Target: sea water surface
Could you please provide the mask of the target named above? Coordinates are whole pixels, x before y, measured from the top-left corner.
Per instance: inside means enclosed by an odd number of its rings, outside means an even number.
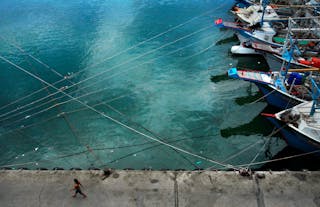
[[[77,0],[71,1],[53,0],[1,0],[0,5],[0,43],[1,68],[0,79],[0,165],[16,168],[47,168],[62,167],[66,169],[77,168],[103,167],[140,169],[144,168],[161,169],[170,169],[221,168],[212,162],[214,160],[233,165],[239,165],[269,159],[264,152],[268,146],[272,146],[273,154],[285,146],[281,139],[269,143],[272,126],[259,114],[266,106],[265,102],[250,103],[259,98],[255,87],[246,82],[226,79],[224,75],[229,67],[238,66],[264,69],[261,58],[234,58],[229,53],[229,49],[236,41],[220,41],[232,39],[233,35],[232,31],[222,30],[214,27],[214,20],[221,17],[230,21],[234,18],[229,12],[234,0],[192,0],[188,1],[176,0]],[[22,71],[22,68],[78,99],[81,103],[75,101],[42,82]],[[184,152],[178,151],[153,140],[163,140]],[[220,77],[220,81],[210,81],[211,76]],[[238,153],[249,146],[246,151]],[[89,109],[85,104],[94,108]]]

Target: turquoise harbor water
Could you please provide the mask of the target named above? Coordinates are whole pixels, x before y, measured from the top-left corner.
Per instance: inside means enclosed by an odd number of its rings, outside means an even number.
[[[108,166],[114,168],[190,169],[211,167],[213,163],[191,155],[176,151],[149,139],[147,136],[162,140],[186,151],[208,158],[235,165],[270,159],[265,156],[263,145],[272,128],[268,122],[258,114],[267,106],[264,102],[247,104],[259,98],[256,88],[245,82],[225,79],[221,74],[225,74],[228,68],[239,64],[243,67],[261,67],[261,59],[235,58],[228,53],[229,49],[235,42],[226,41],[222,44],[214,44],[219,41],[234,36],[230,31],[221,31],[214,27],[213,22],[216,18],[234,19],[228,11],[233,4],[232,0],[183,1],[179,0],[144,1],[122,0],[59,1],[45,0],[1,0],[0,5],[0,26],[1,34],[0,55],[52,84],[62,79],[59,75],[71,77],[59,82],[56,86],[102,113],[139,132],[139,134],[104,117],[50,88],[45,89],[22,100],[21,98],[44,87],[42,83],[4,61],[0,61],[1,72],[0,77],[1,90],[0,95],[0,166],[5,166],[34,168],[43,167],[83,168]],[[271,144],[273,154],[285,146],[281,140],[275,139]],[[254,143],[258,143],[238,156],[229,157]],[[211,76],[220,77],[220,81],[210,81]],[[41,62],[37,61],[31,57],[37,57]],[[74,83],[78,83],[73,87],[69,87]],[[261,149],[261,153],[253,160]]]

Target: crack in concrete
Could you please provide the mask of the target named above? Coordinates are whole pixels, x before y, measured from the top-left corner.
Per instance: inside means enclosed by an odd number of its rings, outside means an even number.
[[[211,184],[214,185],[213,179],[212,179],[211,175],[208,175],[209,179]]]
[[[38,196],[38,206],[41,207],[41,195],[44,189],[44,185],[42,185]]]
[[[179,207],[179,200],[178,187],[177,178],[177,174],[175,174],[174,179],[174,191],[175,203],[175,207]]]
[[[144,207],[145,206],[144,203],[143,199],[143,195],[140,195],[142,194],[138,192],[138,193],[135,199],[136,203],[137,206],[140,207]]]
[[[259,207],[265,207],[264,198],[263,192],[260,187],[258,178],[256,176],[254,179],[256,184],[257,192],[256,190],[257,205]]]

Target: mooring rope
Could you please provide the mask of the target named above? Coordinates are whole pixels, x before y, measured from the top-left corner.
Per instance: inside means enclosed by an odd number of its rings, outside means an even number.
[[[94,78],[99,77],[104,74],[111,71],[112,69],[117,68],[124,65],[132,62],[135,60],[139,59],[148,55],[161,49],[171,45],[175,43],[185,39],[191,36],[201,32],[208,29],[212,27],[211,25],[202,28],[198,30],[181,37],[171,42],[165,44],[159,47],[144,53],[136,57],[130,59],[114,66],[106,70],[104,70],[100,72],[82,80],[74,84],[70,85],[65,89],[68,90],[78,85]],[[57,91],[48,96],[41,98],[23,106],[19,107],[15,109],[0,115],[0,117],[2,117],[8,114],[12,113],[16,111],[24,108],[30,105],[32,105],[36,103],[54,95],[58,94],[59,92]]]
[[[183,47],[177,49],[166,54],[162,56],[157,57],[145,62],[139,64],[134,66],[133,68],[130,68],[124,71],[122,71],[102,79],[94,82],[81,89],[83,90],[99,83],[105,80],[115,76],[120,75],[123,73],[133,69],[152,62],[165,56],[167,56],[175,53],[193,45],[196,43],[201,42],[203,39],[200,40],[195,42],[194,42]],[[66,100],[68,101],[61,102],[56,105],[53,105],[46,108],[38,112],[31,114],[27,115],[28,119],[33,117],[36,115],[40,114],[56,107],[56,106],[64,104],[69,102],[73,100]],[[185,61],[197,55],[206,51],[214,45],[213,43],[212,45],[208,47],[193,55],[184,58],[184,62]],[[109,88],[104,88],[106,89],[102,89],[95,91],[89,93],[81,96],[76,97],[79,98],[98,92],[108,89]],[[11,122],[7,125],[4,126],[7,126],[11,125],[14,123],[25,120],[26,115],[18,120]],[[226,32],[226,34],[222,36],[219,40],[215,41],[217,42],[224,38],[225,36],[229,34],[229,32]],[[25,112],[30,111],[31,109],[33,110],[39,107],[34,107],[32,108],[23,112]],[[8,119],[13,117],[6,117],[6,119],[1,119],[0,122]],[[41,106],[49,103],[52,101],[49,101],[42,104],[41,105]],[[75,91],[70,93],[70,95],[72,95],[77,92]],[[66,97],[63,95],[57,98],[58,99],[64,97]],[[206,39],[209,37],[205,37],[207,38],[203,38]],[[22,111],[21,114],[23,114]]]
[[[306,156],[318,153],[320,153],[320,149],[314,151],[303,153],[298,154],[274,159],[263,161],[251,163],[251,165],[258,165],[281,161],[296,158]],[[47,160],[33,161],[21,163],[12,164],[4,165],[0,166],[0,168],[13,167],[26,165],[35,164],[40,162],[51,161],[55,161],[55,160],[63,158],[63,157],[60,157],[59,158],[55,158],[51,160]],[[74,156],[77,154],[87,153],[86,152],[88,151],[84,151],[80,152],[66,155],[64,156],[65,157]],[[250,163],[246,163],[248,164],[235,165],[235,167],[240,168],[247,166]],[[198,170],[204,172],[210,170],[210,168],[207,169],[209,170]],[[216,170],[224,169],[226,168],[221,168],[219,169]],[[231,169],[229,168],[227,168],[227,169]]]
[[[65,95],[82,105],[95,112],[103,117],[108,119],[113,122],[129,130],[149,139],[160,143],[170,148],[175,149],[179,151],[197,158],[210,162],[221,165],[222,166],[233,169],[238,170],[238,168],[236,168],[231,165],[223,163],[220,162],[191,152],[167,143],[157,139],[153,137],[143,133],[119,121],[107,115],[92,107],[70,95],[61,90],[57,88],[51,84],[38,77],[32,73],[31,73],[20,66],[19,66],[12,62],[2,56],[0,56],[0,60],[1,59],[10,64],[15,68],[42,82],[61,93],[65,94]]]
[[[112,150],[126,148],[135,147],[145,145],[155,144],[157,142],[151,141],[147,141],[149,142],[140,143],[136,144],[126,145],[111,147],[104,147],[100,146],[106,143],[94,143],[99,145],[96,146],[92,146],[91,149],[95,151],[106,150]],[[69,154],[61,155],[58,156],[48,160],[49,159],[37,160],[39,161],[34,161],[30,164],[35,164],[54,161],[60,159],[64,159],[68,157],[76,156],[84,154],[88,152],[88,148],[87,150],[77,152]],[[214,135],[201,135],[203,136],[187,137],[177,139],[179,136],[174,137],[167,140],[168,143],[174,143],[189,139],[193,139],[208,138],[212,137]],[[10,167],[21,166],[26,165],[31,163],[28,162],[26,163],[22,163],[12,164],[0,166],[0,168],[3,167]],[[201,127],[195,127],[189,130],[189,132],[197,130],[202,129],[202,125]],[[156,144],[158,145],[154,145],[154,147],[163,146],[160,144]],[[137,150],[136,153],[138,153]]]
[[[234,154],[233,154],[227,158],[222,161],[225,163],[231,160],[236,157],[237,157],[250,149],[263,141],[264,140],[259,140],[255,142],[255,143],[247,145],[246,147],[242,149],[238,152]],[[206,170],[210,170],[214,168],[215,167],[217,166],[215,165],[207,168],[206,169]]]
[[[164,55],[154,58],[148,61],[146,61],[134,66],[130,69],[133,69],[152,62],[163,57],[176,53],[182,50],[192,46],[202,41],[211,37],[212,37],[210,34],[209,36],[187,45],[183,47],[181,47]],[[41,106],[52,102],[51,98],[50,100],[42,104],[30,108],[20,112],[15,113],[10,116],[6,116],[5,118],[1,119],[0,120],[0,122],[8,119],[20,114],[33,110]],[[49,98],[49,96],[45,96],[47,97],[41,98],[23,106],[21,106],[18,108],[12,111],[10,111],[13,112],[18,111],[31,105],[35,104],[35,102],[39,102],[46,99],[47,98]],[[96,81],[91,84],[89,84],[85,87],[79,89],[83,90],[99,83],[110,78],[110,76],[107,76],[100,80]],[[10,114],[10,112],[9,112],[6,113],[1,115],[0,116],[1,117]],[[66,96],[63,95],[54,99],[60,99]],[[69,94],[71,95],[77,93],[77,91],[74,91]],[[70,99],[69,101],[62,103],[60,104],[62,104],[70,102]],[[114,76],[115,75],[111,76],[114,77]]]
[[[95,142],[96,145],[92,146],[91,145],[92,150],[98,151],[105,150],[110,150],[126,148],[135,147],[145,145],[155,144],[157,142],[151,141],[149,141],[147,142],[135,144],[125,145],[112,147],[108,147],[102,146],[106,143],[104,142],[100,143],[100,144]],[[178,139],[180,136],[176,136],[166,140],[169,143],[181,142],[180,141],[191,139],[210,138],[215,135],[211,134],[213,135],[205,135],[190,137],[186,137]],[[87,152],[87,150],[84,151],[78,152],[77,152],[70,154],[65,155],[61,155],[50,160],[51,161],[52,160],[59,159],[67,157],[76,156]],[[201,125],[200,127],[196,127],[189,129],[189,133],[203,128]],[[35,163],[38,162],[45,162],[45,160],[37,160],[39,161],[34,161]],[[154,145],[154,147],[161,146],[159,143],[158,145]],[[19,131],[19,129],[18,129],[15,131]],[[20,164],[23,165],[23,164],[24,163]]]
[[[51,159],[46,159],[29,162],[24,163],[20,163],[4,165],[0,166],[0,168],[8,167],[12,167],[25,165],[39,163],[41,162],[42,163],[49,161],[53,161],[64,158],[69,157],[76,156],[87,153],[88,152],[88,148],[87,150],[83,150],[78,152],[62,155],[57,156]],[[94,145],[91,149],[95,151],[107,150],[111,150],[127,148],[135,147],[140,146],[153,144],[153,148],[158,147],[163,145],[159,144],[154,145],[157,142],[150,141],[148,142],[140,143],[136,144],[126,145],[111,147],[101,147],[99,144],[99,147],[95,146]],[[209,135],[205,136],[201,136],[189,137],[178,139],[172,138],[167,140],[168,143],[174,143],[189,139],[209,138],[213,136],[214,135]],[[129,157],[127,153],[126,155],[122,156],[124,158],[120,158],[123,159],[126,157]],[[136,154],[143,151],[139,150],[134,153],[135,154]],[[144,148],[145,149],[144,152],[145,151],[152,148],[147,147],[149,148],[148,149]],[[200,128],[198,127],[194,128],[196,129]]]
[[[240,155],[245,152],[249,149],[261,142],[264,140],[258,140],[258,141],[239,151],[239,152],[223,161],[224,162],[228,161]],[[287,126],[286,124],[281,127],[279,127],[276,131],[274,127],[273,131],[265,138],[270,139],[271,139],[272,136],[276,134],[282,129]],[[208,168],[205,169],[208,170],[213,168],[217,165],[213,165],[215,166],[212,166]],[[251,163],[249,163],[251,167],[251,164],[254,165]],[[267,144],[267,141],[266,142]],[[260,151],[259,152],[260,154]]]
[[[134,120],[118,110],[108,104],[103,104],[112,110],[113,111],[119,114],[124,117],[130,122],[140,127],[148,132],[153,136],[158,139],[162,141],[166,141],[160,135],[151,130],[147,128],[141,124],[135,121]],[[193,167],[198,167],[195,164],[186,157],[180,152],[175,149],[171,149],[174,151],[178,154],[184,159],[188,162],[190,163],[188,164],[195,166]]]
[[[83,69],[75,73],[74,75],[77,75],[83,72],[89,68],[91,68],[95,66],[120,55],[131,50],[136,48],[141,45],[152,40],[164,35],[181,27],[191,22],[196,19],[212,12],[226,5],[228,2],[224,3],[226,4],[221,4],[221,5],[213,9],[207,11],[184,22],[177,25],[167,30],[156,35],[134,45],[122,51],[120,51],[114,55],[111,56],[106,58],[102,61],[93,65],[86,67]],[[12,102],[0,107],[0,110],[12,105],[25,99],[39,93],[45,89],[40,89],[38,90],[33,92],[27,95]],[[68,76],[65,76],[64,78],[52,84],[55,85],[62,82],[66,79],[68,79]]]
[[[258,165],[270,163],[275,162],[281,161],[289,159],[291,159],[304,156],[315,154],[320,152],[320,148],[319,150],[317,150],[309,152],[299,154],[295,155],[288,156],[280,158],[273,159],[264,161],[256,162],[250,164],[251,165]],[[243,167],[249,164],[242,164],[241,165],[237,165],[237,167]]]
[[[64,78],[64,76],[60,73],[43,62],[39,59],[32,55],[28,53],[23,49],[15,43],[10,42],[1,35],[0,34],[0,38],[5,42],[6,42],[13,47],[17,49],[24,54],[28,56],[32,59],[34,60],[43,66],[48,69],[55,74],[61,78]]]

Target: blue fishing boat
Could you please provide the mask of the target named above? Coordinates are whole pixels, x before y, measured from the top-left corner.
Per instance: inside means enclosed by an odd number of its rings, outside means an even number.
[[[259,89],[262,93],[267,102],[267,103],[280,109],[290,108],[311,99],[310,93],[310,89],[304,84],[308,80],[308,76],[304,73],[292,72],[288,72],[286,76],[281,75],[282,72],[266,72],[250,70],[239,70],[236,68],[232,68],[228,70],[228,76],[234,79],[238,79],[251,82],[255,84]]]
[[[259,71],[245,70],[239,70],[236,68],[232,68],[228,70],[228,76],[235,79],[239,79],[255,83],[259,89],[263,94],[267,102],[271,105],[281,109],[287,109],[304,102],[312,100],[310,88],[312,75],[311,72],[320,72],[319,68],[290,69],[289,70],[293,55],[293,54],[296,47],[293,42],[289,35],[290,43],[290,49],[288,52],[287,48],[283,48],[283,52],[282,56],[284,60],[279,72],[275,71],[269,72],[268,73]]]
[[[281,111],[275,114],[261,114],[268,118],[281,132],[288,144],[289,145],[297,149],[307,152],[320,151],[320,104],[319,99],[320,95],[320,91],[317,85],[313,79],[312,81],[313,101],[305,102],[298,105],[292,108]],[[320,156],[320,152],[316,154]]]

